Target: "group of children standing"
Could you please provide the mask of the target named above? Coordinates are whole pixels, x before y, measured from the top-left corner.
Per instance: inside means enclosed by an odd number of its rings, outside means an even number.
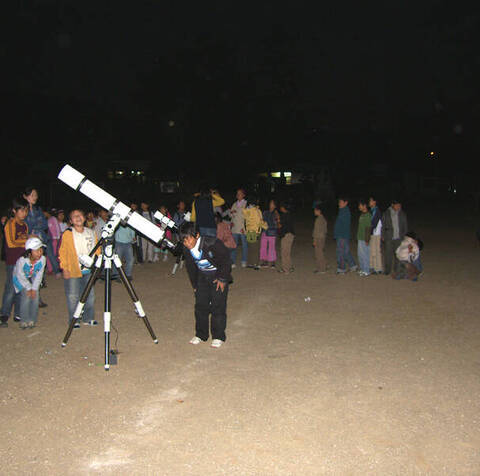
[[[200,207],[200,202],[197,198],[192,205],[192,220],[201,236],[217,236],[230,251],[232,268],[237,267],[237,250],[241,245],[241,267],[277,269],[279,273],[290,273],[294,271],[291,260],[291,251],[295,236],[294,222],[287,203],[282,203],[277,207],[276,200],[270,200],[266,209],[262,211],[257,200],[247,201],[244,189],[238,189],[236,193],[236,200],[231,207],[222,207],[225,202],[216,192],[207,197],[209,205]],[[206,226],[208,214],[212,212],[212,205],[216,216],[212,219],[214,226]],[[281,266],[277,268],[277,237],[280,241]]]
[[[178,237],[184,245],[183,253],[196,294],[196,334],[191,343],[196,344],[208,338],[208,313],[212,314],[212,347],[220,347],[225,340],[226,302],[231,268],[236,266],[237,246],[242,246],[241,267],[277,269],[281,273],[292,273],[291,251],[295,238],[295,228],[292,214],[287,203],[278,204],[272,199],[263,211],[257,201],[247,201],[245,191],[238,188],[235,201],[230,208],[224,207],[225,202],[216,190],[207,190],[197,195],[192,205],[191,218],[187,221],[185,201],[179,201],[173,219],[177,226]],[[12,215],[4,226],[6,269],[6,280],[0,319],[0,326],[5,328],[13,307],[15,319],[23,329],[35,326],[40,304],[40,288],[49,257],[52,272],[63,277],[68,313],[68,322],[72,320],[80,296],[90,276],[90,270],[80,264],[79,257],[90,253],[96,245],[101,227],[108,219],[108,212],[89,221],[82,210],[72,210],[69,216],[70,228],[52,213],[44,213],[35,204],[39,194],[32,188],[23,198],[13,202]],[[344,274],[348,271],[357,271],[361,277],[376,274],[390,274],[397,279],[407,278],[415,281],[422,271],[420,256],[422,243],[414,233],[408,232],[406,216],[399,202],[394,200],[382,215],[374,197],[358,202],[359,217],[356,237],[357,243],[358,266],[350,251],[351,229],[351,216],[348,198],[340,196],[333,234],[336,241],[337,274]],[[314,273],[326,273],[327,265],[324,252],[327,233],[327,223],[320,205],[314,207],[315,218],[312,237],[316,263]],[[135,245],[136,233],[126,228],[132,233],[126,234],[120,229],[116,231],[117,250],[125,248],[130,254]],[[97,325],[94,315],[94,291],[92,287],[82,315],[83,324],[92,326]],[[142,203],[140,213],[149,220],[154,220],[147,204]],[[144,259],[154,261],[146,245],[142,249]],[[280,241],[281,265],[277,267],[277,237]],[[126,273],[131,279],[131,267],[126,259]],[[170,218],[168,211],[164,207],[159,210]]]
[[[6,266],[6,278],[0,314],[0,327],[8,327],[8,321],[13,310],[14,321],[19,322],[22,329],[35,327],[38,319],[38,309],[47,305],[40,299],[40,290],[47,266],[47,255],[52,266],[52,271],[58,278],[63,276],[69,319],[73,319],[73,313],[90,271],[82,268],[79,262],[79,256],[90,253],[97,241],[95,231],[85,226],[86,218],[81,210],[73,210],[70,214],[71,228],[60,227],[61,221],[57,223],[59,234],[54,241],[47,234],[53,223],[35,203],[39,196],[34,188],[31,192],[35,197],[33,206],[26,196],[13,200],[10,218],[6,222],[4,228],[4,246]],[[92,289],[83,314],[84,324],[96,325],[93,315],[94,293]],[[50,254],[49,249],[50,245],[52,249]]]
[[[357,231],[357,246],[358,266],[355,261],[350,250],[351,228],[351,216],[348,197],[340,197],[338,201],[338,212],[334,228],[334,238],[336,242],[337,274],[344,274],[348,271],[358,271],[359,276],[368,276],[374,274],[381,274],[390,275],[396,279],[407,278],[416,281],[423,270],[420,258],[420,251],[423,246],[422,242],[415,233],[408,231],[407,218],[399,200],[392,200],[390,207],[382,214],[378,208],[376,199],[372,196],[367,200],[358,200],[358,209],[360,213]]]

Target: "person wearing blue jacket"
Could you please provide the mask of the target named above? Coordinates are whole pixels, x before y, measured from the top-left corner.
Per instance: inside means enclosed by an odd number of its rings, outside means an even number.
[[[24,191],[23,197],[29,202],[29,212],[25,220],[28,226],[29,234],[37,236],[44,244],[47,257],[52,266],[53,272],[57,278],[61,278],[61,274],[58,260],[54,252],[52,242],[48,234],[48,222],[41,207],[36,204],[38,200],[38,193],[36,189],[32,187],[27,187]]]
[[[350,271],[354,271],[357,270],[357,266],[353,257],[350,251],[351,225],[351,215],[348,203],[348,198],[343,196],[338,199],[339,210],[334,227],[334,238],[336,242],[337,274],[345,274],[347,271],[347,263]]]

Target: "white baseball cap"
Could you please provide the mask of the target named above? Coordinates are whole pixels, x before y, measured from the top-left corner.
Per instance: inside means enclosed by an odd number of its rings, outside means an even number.
[[[27,240],[25,244],[25,249],[28,250],[37,250],[41,248],[41,247],[45,247],[44,243],[38,238],[36,237],[32,237],[28,239]]]

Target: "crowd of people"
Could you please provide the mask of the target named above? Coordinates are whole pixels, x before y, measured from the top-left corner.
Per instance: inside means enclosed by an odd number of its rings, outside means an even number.
[[[232,283],[231,270],[236,267],[275,270],[286,275],[294,272],[291,255],[295,237],[294,213],[289,202],[279,202],[271,198],[263,209],[257,199],[248,199],[244,189],[238,188],[234,202],[228,206],[218,191],[203,187],[195,196],[189,208],[184,200],[178,200],[173,216],[163,204],[158,211],[175,222],[176,228],[165,230],[167,240],[181,242],[182,250],[174,256],[172,275],[185,263],[195,295],[195,335],[190,342],[195,345],[212,337],[212,347],[220,347],[225,341],[226,314],[228,287]],[[6,278],[0,314],[0,327],[7,327],[10,316],[24,329],[36,326],[39,307],[47,306],[40,295],[47,274],[63,279],[68,323],[75,319],[74,328],[80,328],[80,318],[84,325],[97,326],[94,311],[95,292],[91,290],[81,316],[73,316],[80,296],[90,277],[90,270],[79,261],[80,256],[91,254],[109,218],[108,210],[86,211],[74,209],[67,214],[61,209],[42,210],[37,204],[38,191],[31,187],[13,201],[9,216],[2,217],[3,233],[2,256],[6,264]],[[356,272],[363,277],[378,274],[390,275],[396,279],[417,280],[422,271],[420,253],[423,243],[408,227],[406,215],[399,200],[392,200],[388,209],[381,213],[375,197],[358,201],[359,217],[357,231],[357,262],[350,251],[352,221],[348,197],[343,196],[338,199],[338,212],[332,234],[336,242],[336,274]],[[131,281],[134,265],[169,260],[168,248],[152,242],[130,227],[120,224],[115,232],[115,251],[123,263],[126,275]],[[321,203],[315,203],[313,208],[314,220],[312,235],[315,263],[314,273],[326,274],[328,267],[324,252],[328,226]],[[158,224],[148,202],[129,204],[147,220]],[[113,279],[119,279],[114,269]]]

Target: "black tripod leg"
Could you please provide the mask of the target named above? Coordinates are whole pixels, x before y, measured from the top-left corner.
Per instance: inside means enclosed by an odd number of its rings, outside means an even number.
[[[107,372],[109,370],[110,340],[111,313],[111,276],[112,270],[109,262],[105,268],[105,290],[104,313],[104,324],[105,346],[105,362],[104,367]]]
[[[142,319],[155,344],[157,344],[158,340],[154,332],[139,300],[134,289],[126,275],[121,265],[121,261],[118,265],[115,261],[116,268],[125,287],[133,302],[135,307],[138,314]]]
[[[72,332],[73,328],[75,324],[80,318],[83,312],[83,309],[86,302],[89,294],[101,270],[101,267],[95,267],[94,271],[91,275],[83,291],[73,315],[73,318],[70,323],[64,338],[62,342],[62,347],[66,346]]]

